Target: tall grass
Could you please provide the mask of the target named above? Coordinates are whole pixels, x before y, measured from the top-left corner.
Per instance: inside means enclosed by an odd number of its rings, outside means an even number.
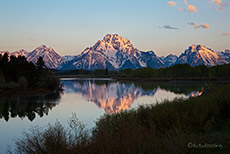
[[[70,125],[70,131],[66,129],[59,123],[49,126],[45,130],[37,129],[24,134],[24,137],[17,141],[16,153],[86,153],[109,154],[116,154],[120,153],[124,154],[163,153],[228,153],[230,150],[230,115],[229,111],[230,107],[230,86],[222,86],[206,91],[202,96],[195,98],[191,98],[186,100],[182,99],[176,99],[172,101],[165,101],[164,103],[150,106],[141,106],[135,110],[126,111],[116,114],[109,115],[107,114],[100,118],[91,132],[87,131],[82,124],[77,121],[76,117],[72,118]],[[209,145],[205,147],[201,145]],[[216,145],[214,147],[210,145]]]

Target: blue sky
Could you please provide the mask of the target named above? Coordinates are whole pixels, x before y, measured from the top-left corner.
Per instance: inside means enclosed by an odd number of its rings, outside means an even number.
[[[196,44],[202,44],[214,50],[219,50],[230,49],[230,0],[176,0],[172,1],[164,0],[144,0],[140,1],[130,0],[118,0],[114,1],[106,0],[84,0],[80,1],[74,0],[0,0],[0,51],[6,50],[11,51],[22,49],[30,51],[43,44],[53,48],[61,55],[75,55],[81,53],[86,47],[91,46],[98,40],[103,39],[104,35],[108,33],[116,33],[130,40],[136,48],[143,51],[154,50],[157,55],[165,55],[172,53],[178,55],[186,49],[189,45]]]

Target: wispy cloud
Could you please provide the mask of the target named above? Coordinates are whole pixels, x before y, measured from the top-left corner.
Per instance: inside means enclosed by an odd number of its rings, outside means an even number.
[[[229,5],[230,5],[229,3],[223,3],[222,0],[212,0],[212,2],[217,4],[219,7],[218,11],[219,9],[219,11],[223,11],[226,6]]]
[[[225,32],[222,32],[222,35],[225,36],[230,36],[230,31],[229,33]]]
[[[193,26],[195,30],[197,27],[198,29],[198,25],[197,24],[193,22],[189,22],[188,24]]]
[[[187,12],[197,12],[197,10],[196,6],[190,4],[189,5],[187,0],[184,0],[184,3],[186,7],[185,8],[181,7],[176,8],[179,10],[181,10]],[[169,1],[168,0],[167,5],[169,5],[173,7],[177,6],[176,5],[176,2],[174,1]]]
[[[186,11],[186,9],[184,8],[176,8],[179,10]]]
[[[180,28],[169,26],[171,25],[164,25],[163,27],[162,25],[162,28],[166,29],[177,30]],[[160,27],[160,28],[161,28],[161,27]]]
[[[188,4],[187,0],[184,0],[184,3],[187,7]]]
[[[193,22],[189,22],[188,24],[193,26],[194,30],[195,29],[201,28],[208,29],[212,27],[210,25],[205,23],[203,24],[198,25],[198,24]]]
[[[176,2],[174,1],[169,1],[167,4],[173,7],[176,6]]]
[[[212,27],[208,24],[201,24],[200,27],[206,29],[208,29]]]

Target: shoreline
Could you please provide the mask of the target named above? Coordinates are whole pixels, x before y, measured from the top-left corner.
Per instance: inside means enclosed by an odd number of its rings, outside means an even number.
[[[54,91],[46,89],[38,88],[34,88],[36,89],[26,89],[25,91],[18,89],[0,89],[0,97],[10,97],[8,96],[12,97],[23,96],[29,96],[27,97],[34,96],[43,96],[57,93],[57,91]]]
[[[119,77],[115,77],[117,78],[113,78],[116,79],[118,81],[134,81],[149,82],[161,82],[176,81],[191,81],[189,82],[196,81],[206,81],[210,82],[215,81],[213,82],[218,81],[230,81],[230,79],[212,78],[129,78]]]
[[[55,75],[56,77],[61,78],[77,78],[75,79],[80,78],[78,79],[87,78],[109,78],[119,81],[135,81],[152,82],[162,82],[167,81],[165,82],[170,81],[211,81],[209,82],[214,81],[230,81],[230,78],[138,78],[126,77],[110,76],[109,76],[104,75],[100,76],[84,75]]]

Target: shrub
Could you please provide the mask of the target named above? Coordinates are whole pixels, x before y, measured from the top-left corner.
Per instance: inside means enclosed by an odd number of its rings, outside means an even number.
[[[82,124],[77,118],[75,114],[73,114],[69,121],[69,125],[70,127],[68,129],[66,128],[58,122],[52,125],[50,124],[45,128],[35,127],[31,128],[29,132],[23,132],[22,134],[22,138],[17,140],[16,143],[16,149],[15,153],[35,154],[48,153],[54,154],[61,153],[78,153],[83,151],[81,150],[88,145],[89,137],[88,131],[85,129],[85,125]]]

